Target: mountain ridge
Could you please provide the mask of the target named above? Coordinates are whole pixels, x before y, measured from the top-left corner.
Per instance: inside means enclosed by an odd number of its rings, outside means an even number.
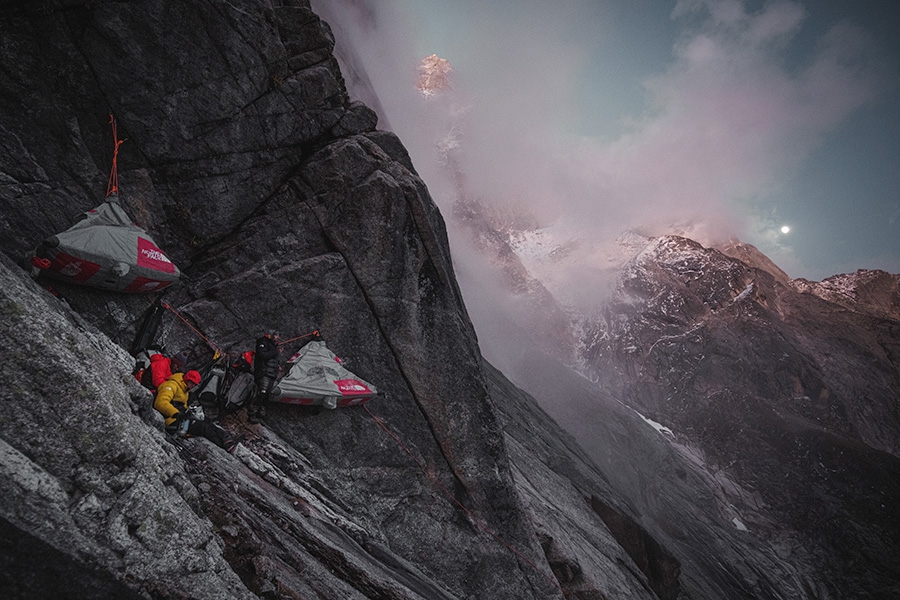
[[[878,548],[877,557],[893,555],[888,513],[897,483],[896,403],[898,322],[891,313],[900,276],[866,271],[836,276],[819,284],[790,280],[753,246],[733,242],[723,252],[680,236],[651,237],[624,262],[609,302],[600,314],[573,315],[580,341],[571,367],[596,385],[593,395],[606,394],[639,412],[707,482],[697,486],[721,497],[708,511],[723,517],[713,530],[730,521],[736,530],[754,532],[774,547],[793,547],[788,561],[778,567],[769,564],[769,575],[740,575],[770,589],[760,596],[767,597],[791,577],[809,578],[798,586],[815,597],[842,597],[851,592],[879,597],[892,587],[893,574],[869,584],[843,562],[847,554],[869,555],[867,546]],[[617,452],[597,439],[596,404],[567,402],[567,407],[556,407],[555,392],[537,375],[546,359],[536,355],[507,371],[518,384],[535,395],[541,405],[597,459]],[[635,509],[645,520],[666,522],[674,508],[685,522],[703,522],[674,503],[664,512],[643,500]],[[822,532],[809,514],[816,512],[859,532],[866,541],[849,542],[839,525]],[[625,497],[642,498],[645,484],[618,479],[618,490],[634,489]],[[680,535],[652,529],[670,550],[681,546]],[[682,561],[704,562],[696,547],[711,544],[707,539],[678,557]],[[800,571],[772,578],[788,562]],[[889,563],[878,558],[876,570],[890,573]],[[765,563],[761,554],[749,562]],[[765,544],[750,552],[765,552]]]

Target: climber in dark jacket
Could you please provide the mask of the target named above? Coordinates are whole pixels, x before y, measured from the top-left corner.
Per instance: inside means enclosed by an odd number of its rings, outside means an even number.
[[[265,418],[266,414],[265,404],[268,403],[271,391],[279,374],[279,350],[276,334],[266,334],[256,340],[256,347],[253,361],[254,371],[254,377],[257,389],[257,393],[248,408],[248,422],[256,423]]]

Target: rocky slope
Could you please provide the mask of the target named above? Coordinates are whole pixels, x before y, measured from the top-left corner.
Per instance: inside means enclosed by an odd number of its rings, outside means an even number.
[[[675,440],[701,449],[706,463],[744,489],[730,502],[751,534],[769,542],[773,548],[792,547],[794,556],[807,552],[810,559],[799,561],[822,589],[816,593],[838,597],[886,597],[896,592],[898,573],[891,557],[897,553],[896,502],[900,488],[900,420],[896,409],[900,384],[900,323],[883,308],[898,301],[888,282],[877,287],[880,296],[862,293],[852,310],[805,291],[807,286],[784,286],[777,276],[682,238],[668,237],[655,240],[624,269],[616,296],[588,354],[588,370],[611,393],[674,432]],[[864,273],[832,279],[857,280],[854,289],[864,290],[866,282],[880,279],[897,285],[898,276]],[[831,288],[826,280],[818,289]]]
[[[682,593],[677,561],[639,524],[639,518],[577,446],[531,400],[483,362],[455,280],[442,218],[396,136],[377,130],[374,112],[349,98],[333,55],[333,34],[303,0],[188,3],[165,0],[126,2],[7,2],[0,10],[0,250],[0,351],[4,357],[0,397],[9,417],[0,421],[0,540],[0,588],[5,598],[516,598],[676,598]],[[173,440],[164,433],[149,396],[132,378],[128,348],[150,299],[28,279],[25,256],[42,239],[63,229],[103,198],[112,150],[108,113],[116,115],[120,137],[119,180],[123,205],[183,270],[184,280],[162,298],[170,307],[159,340],[172,349],[189,348],[193,367],[218,350],[240,353],[259,333],[277,331],[285,340],[318,328],[345,362],[384,393],[365,408],[313,413],[294,406],[271,407],[265,424],[252,427],[238,414],[223,424],[246,439],[231,455],[201,439]]]
[[[895,593],[899,574],[891,557],[897,554],[896,503],[900,489],[900,420],[896,409],[900,384],[900,322],[889,318],[880,299],[868,294],[847,311],[847,301],[837,304],[781,284],[775,276],[681,238],[663,238],[650,245],[626,268],[603,335],[605,341],[593,347],[589,369],[608,389],[645,414],[671,428],[677,438],[702,448],[706,462],[724,471],[756,497],[752,502],[733,502],[736,509],[753,508],[767,515],[768,523],[754,524],[751,516],[743,517],[749,529],[778,547],[786,544],[810,552],[813,577],[835,597],[882,597]],[[883,279],[897,284],[898,276],[861,274],[833,279],[855,279],[859,290],[867,280]],[[629,380],[615,374],[631,373]]]
[[[822,282],[793,281],[752,246],[733,241],[718,251],[677,235],[646,239],[636,246],[634,235],[624,241],[637,251],[620,265],[615,292],[599,311],[584,313],[570,307],[571,330],[580,338],[570,365],[557,364],[555,343],[527,334],[537,329],[532,323],[509,323],[508,328],[521,330],[519,360],[508,373],[577,439],[640,516],[647,529],[681,562],[684,585],[705,597],[788,598],[878,598],[896,596],[898,573],[891,557],[897,553],[896,500],[900,487],[898,396],[900,385],[900,321],[896,317],[900,276],[870,271],[832,277]],[[626,421],[630,410],[658,433],[659,441],[633,440],[639,427]]]

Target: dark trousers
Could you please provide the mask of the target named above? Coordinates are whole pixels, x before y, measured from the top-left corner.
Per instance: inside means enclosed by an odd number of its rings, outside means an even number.
[[[228,435],[222,428],[217,426],[213,422],[190,419],[186,434],[189,436],[197,436],[206,438],[220,447],[227,449],[227,445]],[[178,434],[178,426],[174,425],[166,428],[172,433]]]
[[[223,429],[208,421],[203,421],[191,420],[188,430],[188,435],[194,435],[203,437],[211,441],[222,448],[226,448],[226,433]]]

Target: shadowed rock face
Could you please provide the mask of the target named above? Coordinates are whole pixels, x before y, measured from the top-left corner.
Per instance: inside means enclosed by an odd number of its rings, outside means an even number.
[[[3,597],[31,598],[59,592],[74,572],[85,574],[70,591],[79,597],[228,598],[653,598],[648,577],[610,533],[586,499],[595,497],[632,519],[636,517],[573,443],[532,401],[484,364],[455,280],[441,216],[396,136],[376,130],[375,113],[349,98],[332,53],[333,35],[303,1],[184,2],[153,0],[132,3],[59,1],[6,3],[0,11],[0,198],[2,399],[11,416],[0,421],[0,521],[4,530]],[[318,329],[348,365],[384,393],[368,407],[313,413],[294,406],[272,406],[264,426],[251,426],[239,415],[225,419],[224,427],[247,437],[232,455],[200,439],[167,438],[148,394],[130,376],[132,361],[126,351],[151,300],[29,279],[23,267],[27,251],[101,201],[112,155],[108,112],[114,112],[123,144],[118,156],[120,195],[125,208],[183,270],[183,281],[163,297],[169,308],[157,341],[191,353],[189,368],[203,364],[215,347],[236,355],[263,332],[279,332],[284,340]],[[509,422],[535,435],[504,433]],[[26,558],[37,575],[16,573]],[[285,358],[303,342],[284,345]],[[564,462],[571,477],[552,470]]]

